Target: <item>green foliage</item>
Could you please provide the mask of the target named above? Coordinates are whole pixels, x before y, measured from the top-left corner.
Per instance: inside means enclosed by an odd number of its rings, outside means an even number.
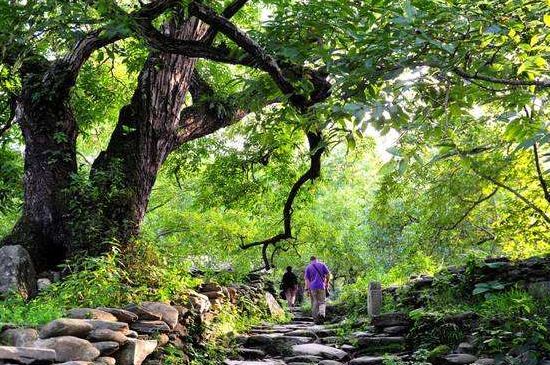
[[[109,254],[99,257],[89,257],[68,263],[64,270],[72,272],[61,281],[50,286],[38,296],[27,303],[15,295],[0,303],[0,322],[19,324],[41,324],[61,316],[65,310],[75,307],[123,306],[129,303],[147,300],[168,300],[181,301],[185,300],[188,289],[196,286],[200,281],[189,276],[189,266],[169,255],[163,257],[153,245],[136,242],[132,249],[126,251],[123,256],[115,245]]]

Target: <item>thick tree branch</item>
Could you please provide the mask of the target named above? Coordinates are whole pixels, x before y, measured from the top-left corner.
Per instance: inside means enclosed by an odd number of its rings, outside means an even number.
[[[232,18],[249,0],[235,0],[225,8],[221,15],[225,18],[228,19]],[[215,28],[210,28],[207,32],[203,38],[203,43],[210,45],[214,40],[218,32]]]
[[[537,176],[545,197],[546,201],[550,203],[550,194],[545,178],[544,178],[540,164],[538,149],[536,141],[533,145],[533,149],[535,164],[536,166]]]

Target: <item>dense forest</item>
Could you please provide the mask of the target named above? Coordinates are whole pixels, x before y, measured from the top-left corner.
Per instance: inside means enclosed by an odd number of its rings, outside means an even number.
[[[3,323],[38,326],[60,317],[73,307],[116,307],[147,301],[179,303],[189,297],[189,290],[210,293],[203,285],[243,285],[256,276],[276,287],[287,266],[293,266],[300,279],[313,254],[331,269],[333,312],[349,314],[346,330],[353,331],[365,316],[370,282],[380,282],[384,288],[415,288],[410,279],[436,277],[425,312],[436,313],[468,309],[482,316],[505,317],[503,332],[530,334],[525,328],[509,328],[519,317],[540,325],[540,343],[507,339],[505,334],[483,332],[486,340],[498,337],[497,362],[543,364],[550,355],[550,287],[542,299],[521,286],[526,276],[511,275],[536,259],[534,281],[548,282],[546,256],[550,254],[550,129],[548,101],[550,86],[550,2],[519,0],[260,0],[0,0],[0,251],[0,273],[11,271],[9,247],[21,247],[32,286],[4,294],[0,303],[0,344]],[[179,351],[166,351],[163,363],[221,364],[227,332],[245,332],[266,317],[267,309],[250,299],[222,309],[208,335]],[[410,312],[412,321],[420,316],[404,290],[384,292],[384,310]],[[494,259],[509,271],[490,277],[485,271],[495,268]],[[523,306],[516,312],[483,312],[508,308],[519,300]],[[442,288],[458,280],[462,285],[452,296]],[[413,346],[430,350],[446,344],[427,342]]]

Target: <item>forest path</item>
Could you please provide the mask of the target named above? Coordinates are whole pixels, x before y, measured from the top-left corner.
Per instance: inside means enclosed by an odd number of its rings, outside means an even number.
[[[308,364],[331,365],[377,365],[383,363],[385,355],[393,354],[400,357],[407,357],[407,353],[403,352],[405,343],[404,337],[391,335],[385,332],[377,332],[374,327],[370,327],[367,331],[354,333],[349,337],[340,336],[342,323],[334,323],[322,325],[316,325],[311,318],[300,311],[293,311],[293,321],[287,324],[277,325],[264,324],[253,328],[250,333],[238,338],[239,345],[234,358],[225,360],[224,365],[304,365]]]

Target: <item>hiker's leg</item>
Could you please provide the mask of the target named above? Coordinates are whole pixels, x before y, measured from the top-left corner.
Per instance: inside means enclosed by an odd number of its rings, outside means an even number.
[[[319,308],[319,317],[322,319],[324,319],[326,315],[326,291],[324,290],[318,290],[317,297],[318,304]]]
[[[289,297],[289,306],[292,307],[295,305],[297,290],[297,288],[291,288],[289,291],[290,296]]]
[[[318,316],[319,312],[319,302],[318,302],[316,294],[316,290],[310,290],[310,295],[312,307],[312,316],[314,320],[316,320]]]

